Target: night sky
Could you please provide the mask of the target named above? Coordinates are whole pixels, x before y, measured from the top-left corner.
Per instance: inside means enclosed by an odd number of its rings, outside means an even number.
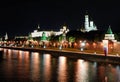
[[[0,36],[6,35],[5,34],[7,31],[8,35],[8,36],[23,35],[27,35],[35,29],[37,29],[37,26],[39,23],[41,31],[42,30],[59,30],[64,25],[66,25],[70,30],[74,30],[79,29],[84,26],[84,15],[85,15],[87,11],[89,15],[91,20],[93,20],[99,30],[107,30],[108,26],[110,25],[113,31],[120,31],[120,25],[119,27],[120,21],[120,15],[119,2],[118,2],[115,0],[88,0],[90,1],[84,0],[61,0],[57,0],[51,1],[51,0],[29,1],[13,1],[12,0],[8,1],[0,2]],[[115,1],[117,2],[114,2]]]

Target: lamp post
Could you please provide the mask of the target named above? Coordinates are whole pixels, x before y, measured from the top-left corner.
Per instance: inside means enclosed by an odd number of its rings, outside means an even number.
[[[83,51],[85,46],[86,41],[80,41],[80,50]]]
[[[60,42],[59,45],[59,50],[62,50],[62,44],[64,43]]]

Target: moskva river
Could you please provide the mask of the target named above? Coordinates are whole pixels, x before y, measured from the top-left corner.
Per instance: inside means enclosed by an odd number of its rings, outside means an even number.
[[[0,49],[4,51],[3,57],[1,58],[0,59],[0,82],[120,82],[120,65],[114,64],[95,62],[85,60],[77,58],[72,58],[65,56],[60,55],[56,53],[50,54],[47,52],[35,52],[25,51],[19,50],[5,49],[0,48]]]

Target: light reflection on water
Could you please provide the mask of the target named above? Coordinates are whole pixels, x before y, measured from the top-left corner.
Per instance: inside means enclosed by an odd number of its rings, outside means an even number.
[[[39,81],[39,77],[37,76],[40,76],[40,69],[41,71],[40,66],[40,56],[38,55],[41,55],[37,52],[32,52],[31,55],[31,70],[32,68],[31,73],[31,78],[36,81]]]
[[[6,82],[12,81],[10,82],[15,81],[13,82],[19,81],[30,82],[28,81],[37,82],[120,82],[120,65],[115,65],[111,64],[103,63],[92,62],[80,59],[74,58],[73,59],[65,56],[54,56],[51,54],[42,53],[25,51],[18,50],[4,49],[3,48],[4,52],[3,59],[0,63],[0,81],[4,81],[2,82],[8,81]]]
[[[49,82],[51,78],[51,55],[49,54],[44,54],[43,57],[43,76],[44,74],[43,81],[45,82]]]
[[[83,81],[86,82],[88,81],[88,74],[87,73],[88,69],[88,65],[85,61],[84,63],[84,60],[79,59],[78,58],[77,63],[76,69],[77,67],[76,71],[76,75],[75,73],[76,77],[75,79],[76,81],[77,82]]]
[[[58,65],[58,81],[61,82],[67,82],[67,58],[63,56],[60,56],[58,62],[59,60]]]

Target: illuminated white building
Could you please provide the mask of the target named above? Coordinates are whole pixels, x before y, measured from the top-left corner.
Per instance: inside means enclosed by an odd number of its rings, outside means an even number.
[[[93,30],[97,30],[97,28],[94,23],[93,21],[89,21],[89,17],[90,16],[86,15],[85,16],[84,29],[81,29],[82,32],[88,32]]]
[[[42,33],[45,32],[46,36],[47,37],[52,35],[56,35],[55,36],[63,34],[63,33],[66,29],[66,33],[70,30],[68,29],[67,29],[64,25],[62,29],[59,30],[61,31],[42,31],[34,30],[31,34],[33,38],[36,37],[42,37]],[[38,27],[40,28],[39,25]]]

